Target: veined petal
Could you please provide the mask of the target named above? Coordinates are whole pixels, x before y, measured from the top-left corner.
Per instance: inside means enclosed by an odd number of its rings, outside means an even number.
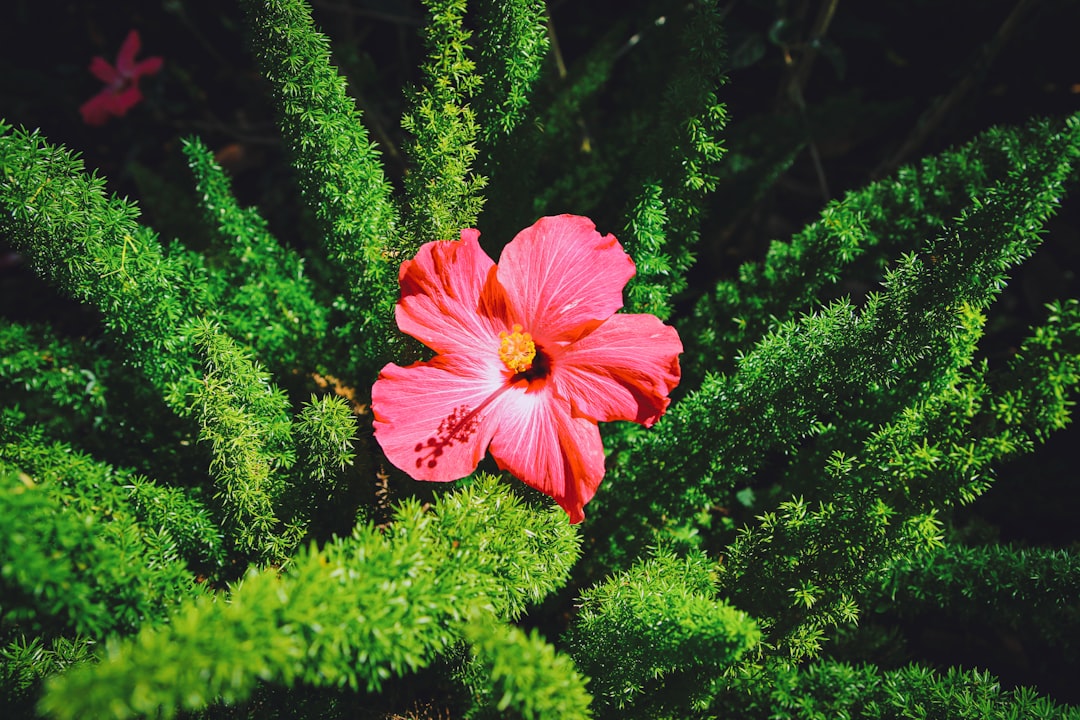
[[[448,481],[459,479],[473,472],[485,452],[496,425],[503,414],[501,405],[510,393],[497,356],[485,360],[462,356],[437,356],[430,361],[403,367],[391,364],[382,369],[372,389],[372,407],[375,436],[388,459],[396,466],[417,480]]]
[[[141,41],[138,31],[133,29],[127,35],[117,55],[117,71],[122,75],[128,77],[132,77],[135,66],[134,58],[139,52],[141,45]]]
[[[550,379],[554,393],[569,401],[575,413],[597,421],[629,420],[650,426],[662,415],[670,402],[668,395],[681,379],[678,355],[684,350],[677,331],[650,314],[615,314],[591,332],[569,345],[553,358]]]
[[[119,76],[116,70],[110,63],[100,56],[95,56],[92,60],[88,70],[99,80],[110,86]]]
[[[401,298],[396,308],[396,318],[399,328],[439,353],[483,354],[497,356],[499,331],[508,329],[503,291],[494,277],[494,263],[478,244],[479,231],[465,228],[459,241],[434,241],[422,246],[414,259],[403,262],[399,274]]]
[[[568,513],[571,523],[577,523],[584,519],[583,507],[594,495],[604,475],[604,455],[601,437],[596,423],[570,414],[570,406],[545,388],[536,391],[507,393],[500,409],[497,428],[491,440],[490,451],[499,466],[532,487],[550,496]]]
[[[534,225],[521,231],[502,251],[497,271],[498,280],[505,290],[516,322],[520,322],[534,337],[555,343],[573,340],[585,324],[606,319],[623,306],[622,289],[636,271],[634,264],[613,235],[600,236],[591,220],[582,216],[562,215],[540,218]]]

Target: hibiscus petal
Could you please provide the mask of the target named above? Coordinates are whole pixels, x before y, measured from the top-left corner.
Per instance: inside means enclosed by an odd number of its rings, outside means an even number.
[[[126,37],[117,55],[117,69],[120,74],[126,77],[133,77],[133,73],[135,66],[134,58],[139,52],[141,45],[141,41],[138,31],[133,29],[129,33]]]
[[[391,364],[384,367],[372,389],[372,407],[375,436],[388,459],[396,466],[417,480],[448,481],[459,479],[473,472],[483,456],[502,411],[499,405],[510,393],[497,356],[487,363],[467,357],[437,356],[430,361],[403,367]]]
[[[129,110],[141,101],[143,97],[141,92],[137,86],[131,85],[122,91],[110,95],[110,111],[118,117],[125,115]]]
[[[544,388],[538,391],[507,393],[500,409],[497,428],[491,440],[490,451],[498,466],[514,475],[530,486],[550,496],[568,513],[571,523],[577,523],[584,519],[583,507],[595,494],[604,474],[604,455],[601,437],[596,423],[571,415],[569,405]]]
[[[80,106],[79,110],[85,123],[92,126],[100,126],[104,124],[112,114],[112,94],[108,90],[104,90],[87,101]]]
[[[644,314],[615,314],[595,329],[569,345],[553,358],[550,380],[555,393],[570,402],[576,414],[598,421],[629,420],[650,426],[662,415],[670,402],[668,395],[681,379],[678,356],[684,348],[675,329],[662,323],[656,316]]]
[[[100,56],[95,56],[92,60],[88,70],[98,79],[107,85],[111,85],[119,76],[116,70],[110,63]]]
[[[155,74],[160,71],[163,65],[163,59],[157,56],[153,56],[139,62],[133,67],[133,77],[137,78],[142,76]]]
[[[479,232],[473,229],[462,230],[460,241],[439,241],[427,243],[421,247],[414,259],[403,262],[399,274],[401,298],[396,308],[396,318],[399,328],[439,353],[456,353],[497,356],[499,345],[498,332],[509,329],[507,321],[504,294],[494,277],[494,263],[478,244]]]
[[[550,343],[570,341],[579,333],[583,325],[608,318],[623,305],[622,289],[635,272],[634,264],[613,235],[600,236],[589,218],[570,215],[542,217],[534,225],[521,231],[503,250],[498,265],[497,276],[515,312],[514,321],[520,322],[536,339]]]

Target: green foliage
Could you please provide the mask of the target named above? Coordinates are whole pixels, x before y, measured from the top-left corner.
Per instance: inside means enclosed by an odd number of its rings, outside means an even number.
[[[355,417],[344,399],[336,396],[313,397],[298,415],[295,429],[305,455],[304,460],[308,465],[307,475],[320,482],[325,482],[332,479],[354,462],[353,442],[357,432],[357,425]]]
[[[1026,550],[1003,546],[968,547],[950,544],[930,555],[899,560],[891,570],[884,587],[891,607],[906,617],[916,617],[929,611],[940,612],[960,623],[963,618],[978,617],[981,622],[1004,631],[1013,631],[1033,634],[1048,645],[1070,651],[1075,650],[1080,622],[1080,610],[1074,601],[1080,592],[1080,571],[1076,554],[1065,551],[1034,548]]]
[[[0,462],[20,473],[27,473],[36,488],[45,480],[46,495],[59,497],[65,509],[77,505],[91,523],[98,514],[103,522],[110,522],[118,513],[129,516],[148,532],[152,530],[163,537],[189,565],[202,571],[210,571],[226,563],[219,524],[198,493],[189,493],[180,488],[162,485],[144,476],[100,462],[64,443],[51,442],[45,426],[31,422],[27,415],[16,409],[6,408],[0,411]]]
[[[77,669],[52,682],[42,708],[58,717],[123,716],[205,707],[216,698],[233,703],[248,698],[259,680],[377,691],[389,678],[423,667],[463,637],[463,624],[480,615],[504,619],[516,617],[526,602],[537,600],[564,583],[576,555],[577,538],[555,508],[540,516],[519,502],[493,477],[483,477],[425,511],[416,501],[400,506],[391,531],[384,535],[370,525],[359,525],[352,536],[297,553],[284,574],[273,569],[253,570],[222,599],[198,598],[178,609],[167,626],[146,629],[129,641],[111,644],[102,663]],[[512,688],[498,669],[492,679],[506,693]],[[487,518],[479,517],[476,509],[496,507],[501,511]],[[516,699],[523,709],[540,698]],[[538,653],[535,640],[526,645]]]
[[[397,296],[394,283],[397,267],[408,249],[399,238],[398,211],[380,163],[378,150],[372,145],[352,101],[345,92],[345,81],[330,64],[327,38],[314,28],[307,4],[301,0],[246,0],[244,4],[253,46],[262,71],[273,87],[282,134],[291,151],[293,168],[302,194],[323,228],[322,245],[338,271],[335,283],[342,283],[345,296],[340,307],[345,319],[338,333],[349,354],[348,377],[368,380],[379,366],[399,351],[399,342],[392,328],[392,308]]]
[[[213,452],[209,470],[216,478],[226,521],[225,529],[240,550],[252,553],[264,561],[282,562],[301,538],[305,529],[302,524],[285,522],[277,507],[285,488],[285,471],[296,462],[286,395],[271,384],[271,377],[229,338],[208,322],[194,330],[193,339],[206,356],[206,372],[198,387],[190,393],[189,407],[201,426],[199,440],[210,445]]]
[[[2,623],[49,635],[69,630],[91,638],[113,632],[129,632],[146,622],[161,621],[183,598],[202,595],[193,575],[186,568],[180,547],[167,526],[149,526],[129,507],[126,475],[60,446],[32,445],[41,437],[29,437],[20,442],[0,445],[2,545],[0,549],[0,578],[4,599]],[[83,482],[76,487],[64,482],[66,477],[85,477],[95,475],[96,483]]]
[[[670,11],[661,27],[655,24],[662,7],[652,7],[637,21],[655,26],[649,32],[664,33],[666,39],[644,45],[633,61],[637,77],[632,91],[619,94],[604,92],[622,52],[618,42],[632,31],[617,21],[555,88],[533,125],[520,124],[503,151],[493,151],[492,185],[500,189],[500,207],[490,209],[495,223],[502,228],[507,206],[521,215],[559,213],[567,208],[594,217],[602,232],[615,231],[637,265],[637,275],[626,288],[626,310],[652,313],[666,319],[672,312],[674,299],[687,287],[686,276],[699,235],[702,198],[715,187],[715,174],[724,150],[719,134],[726,121],[726,111],[716,95],[724,80],[725,55],[718,3],[706,2]],[[507,241],[518,228],[506,221],[502,233]],[[627,216],[604,216],[613,205]],[[596,117],[600,105],[612,105],[606,116]],[[519,186],[524,197],[514,205]]]
[[[61,672],[67,668],[82,663],[93,661],[92,642],[86,639],[71,640],[62,636],[45,642],[38,637],[27,639],[21,635],[8,640],[0,651],[0,689],[6,700],[5,706],[8,713],[15,717],[32,716],[35,702],[44,678]]]
[[[476,145],[478,130],[475,113],[468,104],[482,85],[481,77],[475,73],[475,62],[468,57],[470,32],[463,25],[465,10],[465,0],[424,0],[431,17],[425,31],[425,41],[430,54],[422,68],[424,85],[410,93],[411,110],[402,118],[402,126],[413,138],[409,154],[415,166],[405,178],[406,191],[410,199],[409,230],[417,245],[427,241],[456,239],[461,229],[474,226],[484,200],[479,193],[486,185],[487,179],[470,171],[478,152]]]
[[[727,118],[725,106],[718,100],[716,92],[724,80],[725,54],[719,2],[697,3],[677,43],[684,51],[677,57],[662,96],[656,127],[639,128],[649,140],[635,159],[643,187],[629,210],[624,240],[639,272],[627,289],[627,307],[630,311],[652,313],[665,320],[672,312],[672,301],[687,288],[686,273],[693,261],[692,249],[697,243],[700,230],[701,199],[717,187],[716,169],[725,149],[719,137]]]
[[[1036,440],[1043,441],[1052,433],[1067,426],[1071,417],[1071,408],[1075,403],[1062,389],[1075,386],[1080,380],[1080,299],[1070,299],[1064,302],[1058,301],[1049,304],[1046,324],[1036,327],[1031,335],[1025,339],[1016,355],[1010,359],[1008,367],[994,378],[993,388],[998,394],[993,408],[1000,423],[1020,426]]]
[[[608,30],[561,83],[551,98],[539,107],[535,126],[519,124],[517,142],[509,143],[505,156],[496,153],[498,164],[492,180],[493,186],[508,190],[503,203],[514,209],[515,194],[520,194],[518,215],[537,215],[557,212],[569,207],[581,209],[574,211],[588,215],[599,206],[606,185],[614,175],[612,163],[605,157],[608,151],[619,152],[618,145],[594,147],[591,128],[586,122],[586,114],[596,102],[612,72],[618,47],[617,38],[626,25],[620,21]],[[492,208],[491,212],[502,214],[504,205],[500,202],[500,207]],[[514,223],[510,230],[520,229],[520,223]]]
[[[853,598],[861,594],[870,578],[896,558],[911,557],[940,546],[939,530],[933,520],[933,510],[971,501],[988,487],[987,478],[995,465],[1031,449],[1033,440],[1048,429],[1038,421],[1061,424],[1062,415],[1031,410],[1027,415],[993,402],[983,364],[957,375],[953,384],[901,411],[893,422],[883,425],[866,439],[862,458],[848,457],[836,450],[826,471],[834,480],[813,506],[799,500],[780,504],[780,513],[766,513],[759,528],[747,528],[729,547],[723,585],[737,605],[753,597],[758,608],[754,616],[770,626],[768,606],[777,608],[774,642],[797,657],[816,653],[821,635],[829,626],[853,621],[857,616]],[[1039,346],[1058,362],[1044,366],[1043,372],[1025,372],[1021,355],[1006,376],[1018,395],[1052,392],[1062,380],[1074,385],[1078,378],[1076,303],[1068,303],[1068,311],[1055,307],[1049,327],[1035,331],[1042,344],[1029,340],[1023,347]],[[786,566],[764,561],[777,553],[798,558]],[[781,589],[787,589],[793,596],[785,603]],[[810,586],[799,582],[799,578],[813,577]],[[1047,348],[1045,338],[1055,338]]]
[[[84,175],[82,162],[71,152],[50,146],[38,133],[27,133],[0,122],[0,203],[5,211],[0,216],[0,232],[33,257],[37,271],[70,297],[95,307],[131,361],[160,391],[193,373],[194,357],[184,351],[183,324],[197,314],[199,272],[163,250],[152,231],[135,223],[140,212],[132,202],[104,196],[104,178]]]
[[[229,180],[201,140],[193,138],[184,142],[183,148],[195,180],[195,188],[207,224],[215,229],[217,260],[222,263],[221,271],[212,274],[207,284],[212,306],[218,308],[222,316],[220,320],[236,338],[253,348],[258,355],[280,363],[279,371],[317,366],[321,345],[328,328],[327,309],[316,300],[316,291],[305,271],[303,258],[278,242],[270,233],[265,221],[255,209],[241,209],[232,194]]]
[[[930,251],[930,240],[941,236],[964,208],[975,209],[987,193],[1001,194],[1022,170],[1043,172],[1037,165],[1054,149],[1044,144],[1049,129],[1044,121],[1021,127],[995,127],[966,144],[899,169],[893,177],[852,192],[824,207],[820,217],[786,242],[773,241],[762,263],[746,263],[738,269],[738,279],[719,282],[714,292],[698,300],[688,338],[688,372],[701,376],[694,368],[728,368],[765,333],[815,307],[815,298],[839,296],[846,280],[858,278],[867,283],[881,280],[896,254],[916,252],[940,265],[941,258]]]
[[[766,457],[804,439],[821,434],[823,445],[816,453],[822,460],[835,449],[851,453],[866,437],[874,420],[881,422],[954,379],[956,369],[970,362],[981,319],[974,311],[987,306],[1001,287],[1007,269],[1029,255],[1040,241],[1040,220],[1054,211],[1080,145],[1080,125],[1075,118],[1060,128],[1037,122],[1028,134],[1027,162],[1012,168],[1002,181],[977,198],[921,250],[905,253],[885,275],[882,292],[869,294],[861,308],[842,298],[800,318],[779,323],[740,358],[734,373],[709,375],[657,424],[653,432],[633,435],[624,456],[633,460],[612,467],[619,483],[619,507],[633,510],[634,518],[617,517],[620,532],[648,537],[640,528],[643,522],[682,507],[729,501],[734,490],[752,480]],[[984,142],[1008,142],[1013,135],[990,132]],[[739,418],[754,418],[752,425]]]
[[[22,717],[632,718],[1078,718],[1076,710],[977,670],[930,671],[922,658],[879,666],[828,659],[825,649],[873,611],[911,623],[930,615],[1035,638],[1075,670],[1077,549],[963,544],[952,525],[954,512],[992,491],[996,472],[1069,426],[1080,383],[1080,302],[1062,282],[1025,309],[1003,288],[1054,229],[1050,219],[1077,185],[1080,115],[997,127],[852,190],[807,212],[817,219],[757,253],[736,243],[731,224],[763,209],[781,178],[828,125],[884,120],[894,106],[845,97],[727,129],[727,70],[747,65],[745,42],[729,62],[724,34],[746,41],[730,2],[630,2],[615,15],[534,0],[427,0],[417,37],[394,37],[400,65],[384,75],[334,22],[324,23],[354,76],[345,80],[305,0],[244,0],[242,20],[260,73],[267,80],[299,202],[281,217],[276,206],[246,207],[250,178],[217,161],[218,140],[182,139],[177,182],[135,159],[126,165],[160,234],[71,151],[0,119],[0,464],[0,702]],[[582,526],[490,465],[453,485],[417,483],[390,466],[372,435],[371,384],[386,362],[412,362],[419,348],[395,327],[398,269],[423,244],[477,226],[491,252],[542,214],[585,214],[621,241],[638,268],[624,295],[626,312],[656,314],[680,330],[683,380],[656,426],[604,423],[606,476]],[[808,53],[831,53],[817,29],[796,41],[786,15],[769,33],[791,90]],[[319,19],[365,17],[376,10],[315,3]],[[193,75],[169,58],[166,77],[191,85]],[[738,257],[738,269],[708,267],[709,256]]]
[[[527,634],[514,626],[474,621],[465,626],[464,635],[472,649],[472,666],[462,673],[463,679],[473,693],[474,705],[465,716],[471,718],[496,718],[519,717],[529,720],[545,718],[591,718],[589,706],[591,698],[585,688],[585,680],[577,671],[569,657],[560,654],[534,630]]]
[[[1080,710],[1059,705],[1028,688],[1007,691],[987,672],[951,670],[942,675],[918,666],[885,673],[874,667],[821,662],[799,670],[787,668],[764,674],[749,674],[733,679],[724,693],[709,709],[709,715],[767,720],[846,718],[889,719],[944,718],[1002,720],[1028,718],[1073,720],[1080,716]]]
[[[715,598],[716,572],[706,557],[696,553],[682,559],[664,551],[582,593],[580,610],[568,638],[569,649],[584,672],[593,679],[590,686],[603,717],[620,717],[629,712],[636,717],[682,717],[695,705],[706,699],[711,679],[721,673],[761,639],[752,618]]]
[[[0,361],[0,383],[4,397],[13,404],[37,396],[47,396],[48,408],[37,419],[62,433],[65,429],[84,428],[102,423],[106,409],[106,390],[103,379],[108,372],[109,362],[61,339],[44,327],[29,327],[0,320],[0,348],[4,349]]]
[[[479,75],[486,81],[478,100],[478,116],[485,140],[489,144],[495,142],[499,134],[508,135],[522,119],[528,106],[532,87],[540,75],[549,44],[546,4],[541,0],[483,0],[478,6],[483,22],[479,30],[477,44],[478,56],[477,63]]]

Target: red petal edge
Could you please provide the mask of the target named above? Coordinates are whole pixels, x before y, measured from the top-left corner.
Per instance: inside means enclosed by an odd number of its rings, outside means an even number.
[[[630,420],[651,427],[663,413],[670,403],[668,396],[680,380],[679,355],[684,348],[676,330],[649,314],[616,314],[555,356],[552,362],[551,382],[556,394],[569,401],[576,414],[598,421]]]
[[[494,277],[494,263],[478,244],[479,232],[473,229],[462,230],[460,241],[432,241],[421,247],[414,259],[402,263],[399,274],[401,297],[396,308],[396,320],[400,329],[439,353],[457,353],[483,355],[497,353],[499,332],[507,328],[504,293]]]
[[[604,474],[604,456],[602,442],[597,424],[586,419],[572,417],[569,405],[544,389],[536,392],[508,394],[508,401],[490,445],[490,452],[500,468],[509,472],[530,486],[552,497],[568,514],[571,524],[580,523],[584,518],[583,508],[596,493]]]

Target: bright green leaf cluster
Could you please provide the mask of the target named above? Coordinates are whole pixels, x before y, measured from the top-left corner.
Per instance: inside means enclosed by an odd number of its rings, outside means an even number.
[[[431,240],[455,240],[463,228],[474,227],[484,199],[480,192],[487,184],[486,178],[472,171],[478,153],[477,138],[479,130],[474,111],[468,104],[482,85],[481,77],[475,73],[475,62],[469,57],[471,32],[464,27],[465,0],[424,0],[431,17],[425,31],[425,39],[430,55],[423,67],[424,85],[410,93],[410,111],[402,118],[402,126],[412,137],[409,154],[415,166],[406,177],[405,183],[410,202],[408,220],[409,231],[417,245]]]
[[[224,598],[198,598],[180,608],[165,627],[144,630],[125,643],[112,643],[101,664],[81,667],[53,681],[42,707],[56,717],[123,716],[204,708],[216,699],[236,703],[248,697],[260,680],[377,691],[389,678],[423,667],[464,637],[463,624],[480,615],[503,620],[515,616],[524,603],[543,596],[563,583],[576,556],[577,537],[554,508],[540,518],[492,477],[484,477],[425,511],[416,501],[401,505],[388,535],[367,524],[358,526],[352,536],[297,553],[284,574],[272,568],[253,570]],[[476,517],[478,508],[488,511],[488,517]]]
[[[127,476],[64,447],[5,442],[0,445],[0,511],[0,581],[4,598],[3,622],[47,635],[69,631],[91,637],[117,632],[130,632],[146,623],[161,622],[183,599],[203,594],[192,573],[187,568],[177,540],[167,525],[151,526],[128,506]],[[96,474],[97,484],[70,485],[65,479]]]
[[[491,145],[499,134],[508,135],[521,120],[530,100],[530,90],[540,75],[549,46],[546,3],[541,0],[483,0],[477,9],[483,20],[477,36],[478,72],[486,81],[478,100],[478,117],[487,143]]]
[[[700,200],[717,187],[716,168],[725,151],[720,135],[728,119],[725,107],[716,95],[725,78],[726,54],[718,2],[697,3],[676,45],[683,51],[676,59],[660,102],[658,124],[645,135],[649,140],[636,160],[643,187],[629,210],[624,242],[639,271],[627,289],[627,309],[636,312],[647,312],[667,320],[673,309],[673,300],[687,288],[686,273],[694,259],[692,251],[699,239],[701,218]]]
[[[83,348],[58,337],[47,328],[39,326],[30,327],[0,320],[0,345],[4,350],[0,360],[0,387],[9,402],[25,401],[34,396],[48,398],[48,412],[42,412],[41,422],[54,426],[71,424],[69,432],[101,423],[106,412],[106,387],[104,382],[111,365],[103,356],[90,354]],[[68,413],[78,419],[74,423]]]
[[[330,64],[328,41],[313,25],[308,5],[302,0],[246,0],[244,6],[252,33],[252,43],[264,75],[273,87],[283,136],[289,146],[301,193],[324,227],[323,246],[340,273],[333,279],[345,294],[340,335],[350,355],[349,378],[368,378],[400,349],[393,327],[392,308],[397,296],[394,278],[407,249],[399,236],[398,211],[380,162],[378,150],[371,144],[352,99],[345,93],[345,80]]]
[[[265,561],[282,562],[304,534],[303,524],[287,523],[281,515],[280,502],[285,490],[286,472],[296,460],[286,395],[271,384],[271,377],[227,336],[212,324],[204,323],[194,330],[193,338],[206,357],[206,374],[190,395],[189,408],[201,427],[199,440],[210,445],[212,453],[210,472],[215,476],[226,519],[226,529],[240,550],[251,553]]]
[[[79,664],[93,661],[93,642],[86,638],[71,639],[61,636],[45,641],[38,637],[27,638],[21,635],[8,634],[4,646],[0,648],[0,690],[6,699],[5,710],[13,717],[32,717],[42,681],[47,677],[63,671],[67,668]]]
[[[683,558],[662,551],[582,593],[580,612],[566,639],[571,652],[581,669],[592,678],[590,688],[604,717],[620,717],[629,712],[635,717],[679,717],[707,698],[710,679],[716,677],[759,642],[761,636],[751,617],[716,598],[716,573],[707,557],[696,553]]]
[[[1061,297],[1004,359],[984,348],[997,330],[994,303],[1012,272],[1039,247],[1047,221],[1077,181],[1080,116],[994,129],[825,204],[819,219],[737,270],[702,297],[691,297],[687,276],[696,255],[720,250],[701,243],[706,212],[732,212],[764,193],[811,139],[785,119],[726,128],[724,6],[663,0],[635,5],[602,28],[560,28],[541,0],[426,0],[417,83],[383,105],[406,110],[400,126],[378,136],[404,139],[406,174],[394,188],[305,0],[244,0],[245,21],[256,59],[269,84],[302,204],[295,216],[318,221],[279,241],[257,209],[241,207],[211,148],[195,137],[183,142],[204,242],[164,241],[71,152],[0,120],[0,235],[57,291],[87,308],[79,332],[0,318],[0,698],[18,709],[58,717],[283,717],[380,715],[551,718],[1077,717],[1076,713],[1024,689],[1006,692],[987,674],[853,666],[821,657],[871,607],[908,619],[932,611],[1031,634],[1060,651],[1074,650],[1076,553],[961,544],[950,514],[990,490],[997,466],[1028,453],[1069,423],[1080,385],[1080,300]],[[650,312],[677,326],[684,344],[682,383],[654,428],[605,422],[606,477],[581,532],[544,498],[483,471],[450,487],[414,482],[389,465],[371,434],[370,385],[383,363],[412,361],[418,348],[394,327],[398,268],[421,245],[478,226],[490,251],[542,214],[585,214],[621,240],[638,268],[625,294],[627,312]],[[841,121],[853,106],[840,100],[809,112],[803,122]],[[558,37],[586,46],[566,65]]]
[[[860,308],[848,300],[838,300],[816,311],[776,325],[739,359],[734,373],[709,375],[658,423],[651,433],[634,435],[619,463],[608,471],[618,479],[619,506],[614,521],[621,532],[647,538],[642,522],[683,507],[728,501],[731,493],[754,477],[766,456],[824,432],[822,449],[811,446],[803,453],[855,449],[873,429],[872,421],[884,422],[954,380],[957,370],[970,363],[982,322],[978,311],[994,299],[1007,269],[1031,254],[1041,239],[1038,218],[1046,217],[1056,206],[1080,146],[1080,123],[1074,120],[1058,128],[1037,122],[1025,137],[1031,144],[1024,163],[1009,169],[1005,179],[978,198],[921,251],[903,254],[885,275],[880,292],[870,294]],[[633,517],[622,517],[620,509],[633,508]],[[992,132],[985,141],[994,143],[1000,137]],[[838,438],[833,426],[849,434]]]
[[[199,273],[162,249],[154,232],[137,224],[138,207],[120,198],[106,198],[103,178],[84,175],[82,162],[71,152],[50,146],[39,134],[15,130],[0,122],[0,232],[16,241],[16,247],[30,253],[40,273],[72,298],[95,307],[130,358],[130,363],[144,373],[159,390],[193,373],[194,359],[183,343],[183,325],[197,313]]]
[[[318,354],[328,330],[327,308],[317,300],[313,280],[305,273],[304,260],[296,252],[284,247],[271,235],[264,219],[253,208],[241,208],[233,196],[229,180],[201,140],[193,138],[185,141],[183,149],[195,179],[196,193],[208,226],[212,227],[217,244],[215,260],[221,263],[220,271],[210,273],[207,291],[211,296],[207,304],[216,308],[233,336],[254,349],[260,357],[272,359],[280,372],[319,366]]]
[[[461,676],[472,691],[474,705],[465,716],[471,719],[500,718],[513,714],[529,720],[590,718],[590,695],[586,690],[586,683],[568,656],[560,654],[535,631],[528,634],[513,626],[473,620],[465,626],[464,633],[473,654],[471,665]]]
[[[351,409],[343,398],[332,396],[312,397],[298,415],[295,429],[308,465],[308,475],[319,482],[328,481],[352,464],[355,458],[354,442],[357,432],[357,423]]]

